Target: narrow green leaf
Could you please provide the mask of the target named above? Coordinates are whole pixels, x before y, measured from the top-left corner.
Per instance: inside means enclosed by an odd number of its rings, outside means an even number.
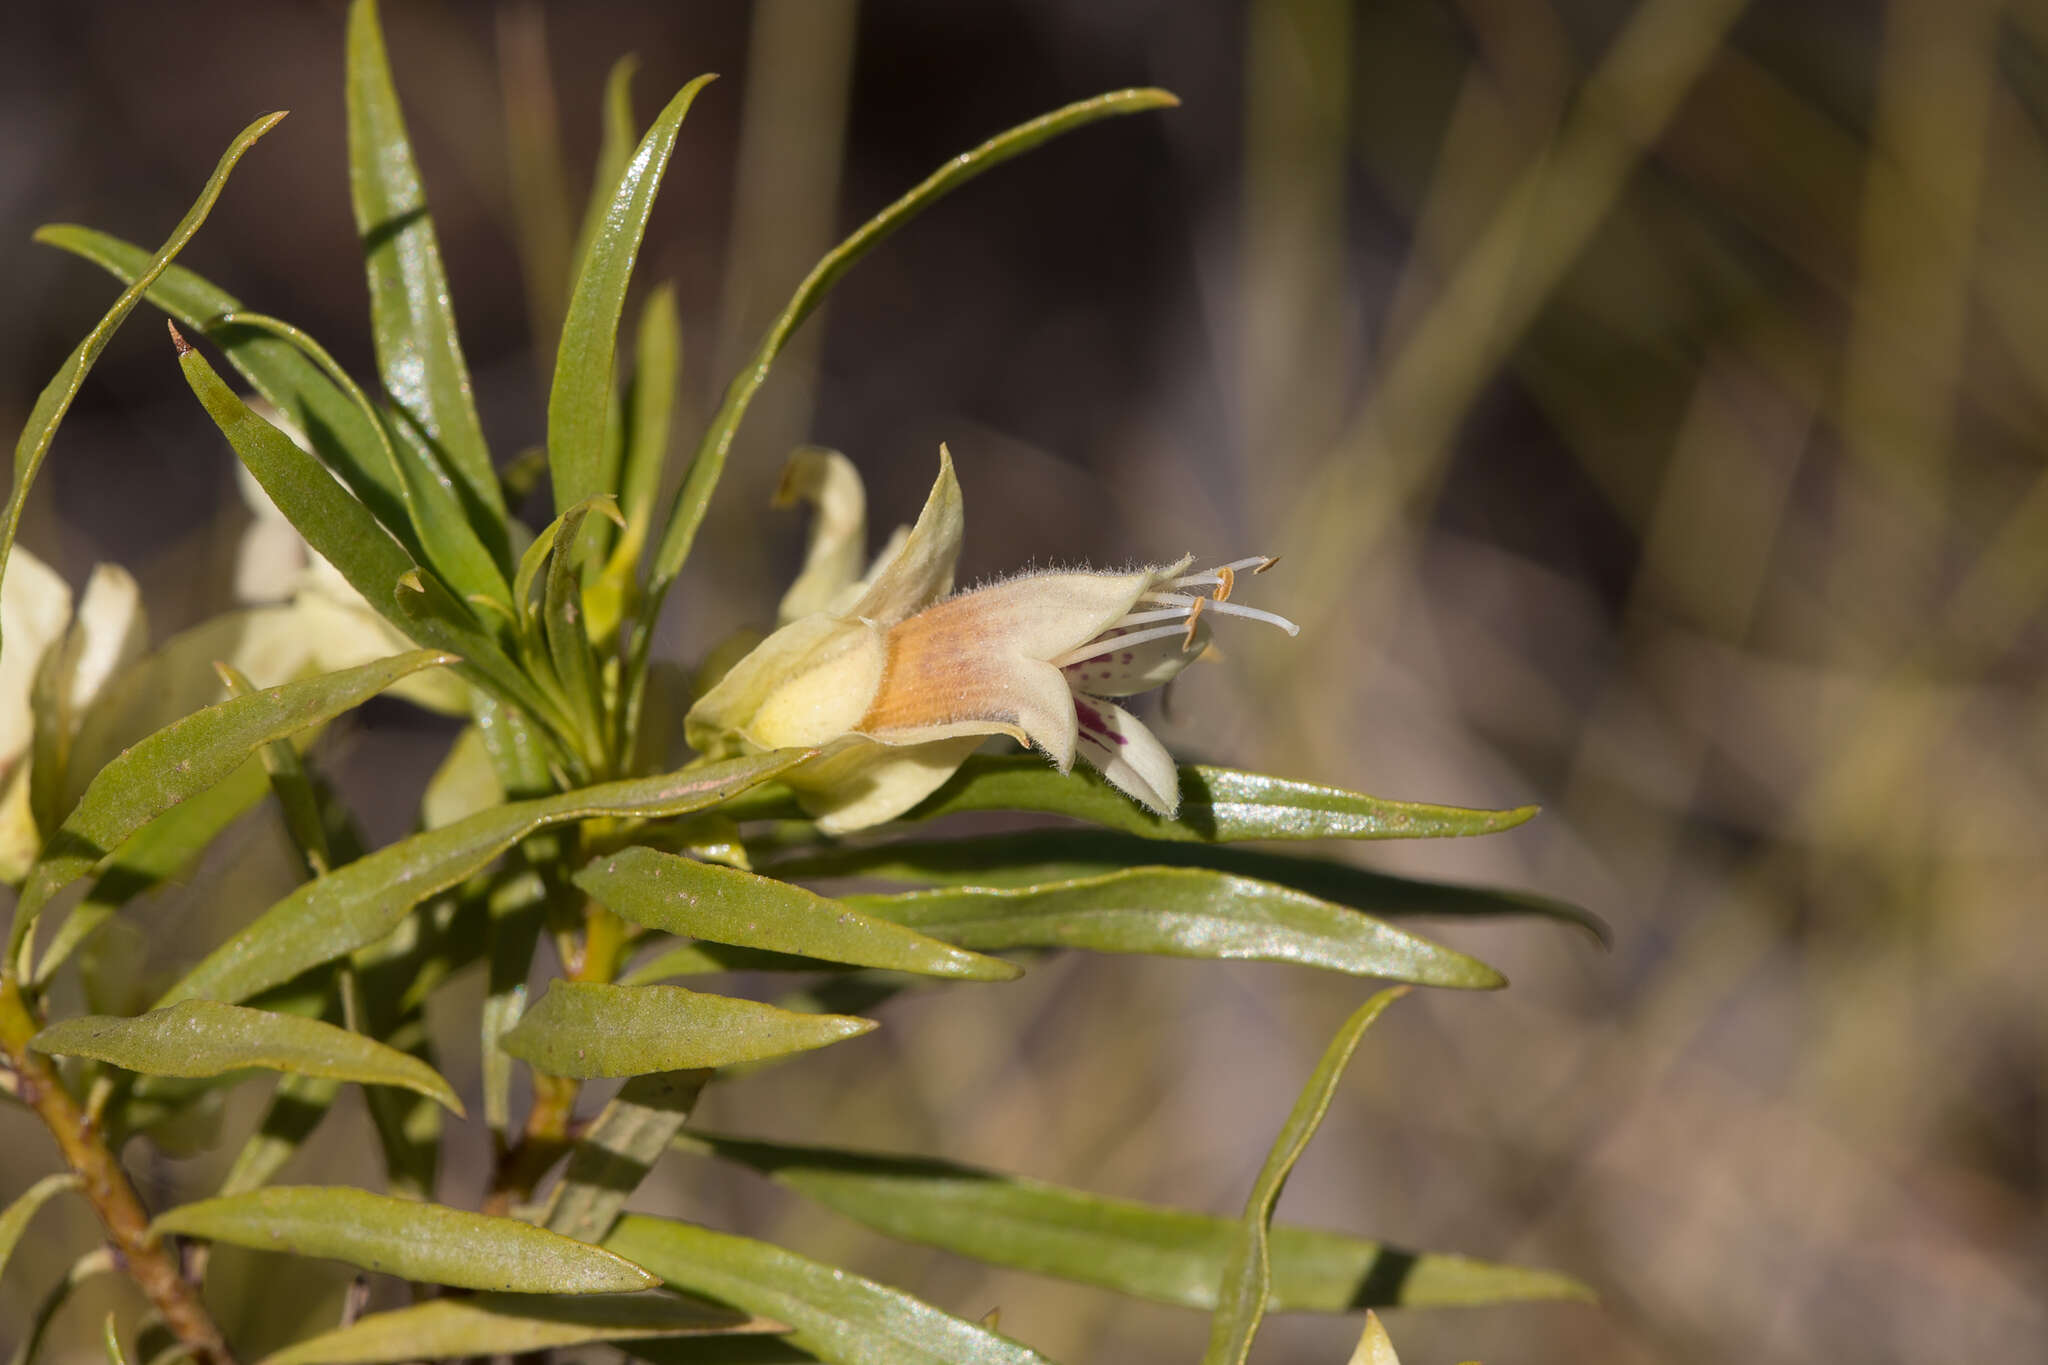
[[[421,669],[453,662],[451,656],[431,651],[417,651],[227,700],[178,720],[128,748],[99,771],[27,880],[16,913],[6,961],[14,962],[42,907],[58,890],[84,874],[152,820],[227,777],[265,743],[331,719]]]
[[[587,751],[595,762],[604,749],[602,688],[599,669],[585,624],[579,556],[590,551],[581,531],[591,511],[598,509],[614,520],[622,520],[609,494],[600,494],[576,504],[561,516],[561,527],[550,555],[542,614],[548,653],[555,674],[585,730]]]
[[[1507,984],[1497,971],[1476,959],[1369,916],[1284,887],[1201,868],[1138,867],[1098,876],[1015,888],[964,888],[846,897],[845,903],[960,945],[985,951],[1032,947],[1078,948],[1102,952],[1299,963],[1354,974],[1464,989],[1494,989]]]
[[[466,880],[526,836],[547,827],[598,816],[652,819],[707,808],[802,761],[810,751],[789,751],[742,758],[649,778],[625,780],[495,807],[445,827],[403,839],[296,889],[195,967],[159,1003],[202,997],[236,1002],[291,979],[303,971],[383,938],[422,900]]]
[[[1139,1298],[1206,1311],[1214,1309],[1223,1265],[1240,1226],[1235,1220],[1108,1197],[1031,1179],[925,1157],[904,1157],[691,1134],[678,1140],[677,1147],[744,1164],[828,1208],[889,1236],[996,1265],[1071,1280]],[[1470,1306],[1523,1300],[1590,1299],[1590,1291],[1569,1276],[1444,1254],[1409,1251],[1331,1231],[1282,1225],[1271,1228],[1271,1310],[1343,1313],[1363,1307]]]
[[[517,1022],[525,1008],[531,963],[552,895],[558,892],[563,836],[554,832],[542,832],[518,843],[489,899],[487,984],[480,1019],[480,1064],[486,1121],[495,1133],[503,1134],[509,1126],[513,1059],[498,1046],[498,1039]],[[546,794],[553,786],[543,743],[523,716],[479,694],[474,708],[475,724],[506,797],[529,800]]]
[[[364,250],[379,371],[402,428],[421,439],[454,478],[472,525],[501,565],[510,562],[506,510],[477,417],[436,236],[389,67],[375,0],[354,0],[347,27],[346,93],[352,206]]]
[[[32,1365],[39,1353],[49,1328],[57,1315],[80,1284],[93,1277],[113,1273],[115,1268],[111,1247],[102,1245],[76,1259],[38,1303],[27,1330],[20,1337],[9,1360],[9,1365]]]
[[[354,403],[290,342],[256,329],[225,324],[219,319],[242,311],[240,300],[183,266],[167,267],[144,297],[185,328],[216,343],[251,386],[303,431],[327,466],[338,474],[381,524],[399,534],[410,554],[423,556],[406,514],[397,470],[385,459],[379,435]],[[139,279],[150,261],[147,250],[100,231],[67,223],[38,228],[33,239],[90,260],[127,284]]]
[[[3,1274],[12,1254],[35,1215],[43,1206],[58,1194],[78,1188],[80,1182],[76,1174],[58,1173],[45,1176],[37,1181],[0,1212],[0,1274]]]
[[[1282,886],[1361,911],[1381,915],[1435,915],[1464,918],[1534,915],[1577,925],[1605,946],[1609,941],[1608,926],[1597,915],[1569,903],[1522,892],[1423,881],[1374,872],[1332,860],[1190,842],[1171,842],[1106,831],[1062,828],[1031,830],[951,840],[893,842],[854,848],[830,847],[804,850],[766,865],[764,871],[779,878],[808,880],[853,877],[923,884],[1006,887],[1097,876],[1141,865],[1206,868]]]
[[[340,1090],[340,1082],[323,1077],[288,1074],[281,1079],[255,1132],[245,1141],[216,1193],[223,1196],[245,1193],[267,1184],[309,1137],[329,1111]]]
[[[795,956],[706,942],[692,942],[664,950],[620,977],[620,985],[650,984],[671,978],[748,971],[774,971],[807,972],[830,971],[836,965],[819,959]]]
[[[672,506],[655,560],[650,587],[650,606],[641,623],[642,638],[649,636],[663,595],[682,567],[706,512],[742,418],[789,338],[822,301],[840,277],[888,236],[948,193],[995,166],[1050,139],[1102,118],[1177,105],[1176,97],[1159,89],[1116,91],[1074,103],[1010,129],[952,159],[833,248],[802,281],[743,369],[732,381],[718,411],[707,428]]]
[[[683,1223],[630,1214],[621,1219],[604,1243],[678,1288],[790,1326],[788,1341],[836,1365],[1051,1365],[1046,1357],[997,1333],[840,1268],[813,1261],[776,1246]]]
[[[0,528],[0,575],[4,575],[30,489],[60,425],[88,373],[111,338],[154,281],[197,232],[215,204],[229,176],[243,155],[286,115],[281,112],[261,117],[240,132],[224,153],[200,195],[136,281],[130,284],[96,325],[75,347],[37,398],[16,445],[12,490]]]
[[[461,593],[507,602],[509,594],[504,574],[469,521],[456,491],[426,459],[403,457],[392,443],[382,417],[359,386],[319,343],[300,328],[260,313],[237,312],[218,320],[224,326],[245,327],[268,333],[294,345],[354,404],[393,470],[413,534],[398,537],[404,543],[421,545],[428,563]]]
[[[1257,1328],[1267,1308],[1271,1275],[1270,1225],[1274,1208],[1291,1171],[1325,1116],[1345,1068],[1368,1027],[1406,990],[1395,986],[1374,995],[1347,1020],[1327,1048],[1276,1139],[1254,1185],[1219,1279],[1218,1301],[1203,1365],[1243,1365]]]
[[[607,1342],[766,1331],[776,1325],[687,1299],[668,1296],[631,1298],[484,1294],[465,1298],[443,1298],[366,1316],[351,1324],[295,1344],[264,1358],[260,1365],[395,1365],[399,1362],[468,1357],[501,1357]]]
[[[587,865],[574,879],[578,886],[623,918],[649,928],[732,946],[929,975],[991,981],[1012,979],[1022,973],[1014,965],[943,943],[886,918],[873,918],[786,882],[643,847],[629,847]]]
[[[624,1204],[681,1129],[712,1072],[705,1069],[650,1073],[629,1079],[577,1141],[563,1175],[551,1195],[543,1226],[579,1240],[597,1242],[607,1233]]]
[[[320,800],[315,792],[299,752],[289,739],[273,740],[259,748],[258,754],[282,813],[289,838],[298,850],[309,875],[318,876],[333,867]],[[215,661],[215,669],[226,684],[231,697],[248,696],[257,690],[247,677],[225,661]]]
[[[262,1250],[333,1259],[409,1280],[508,1293],[588,1294],[629,1292],[653,1287],[659,1279],[617,1254],[510,1218],[480,1214],[343,1187],[304,1186],[268,1188],[186,1204],[161,1214],[150,1227],[153,1234],[174,1233]]]
[[[576,274],[580,274],[590,244],[608,215],[639,136],[632,108],[632,83],[640,65],[637,54],[628,54],[617,59],[608,73],[602,103],[602,125],[599,150],[589,193],[572,258]]]
[[[361,504],[329,476],[320,464],[283,433],[252,411],[219,377],[198,350],[184,346],[179,359],[189,385],[244,464],[296,530],[385,618],[416,641],[460,655],[459,673],[553,723],[565,724],[558,708],[551,707],[435,575],[422,570]]]
[[[819,1048],[869,1031],[876,1027],[874,1021],[841,1015],[798,1013],[753,1001],[690,991],[681,987],[657,985],[635,987],[557,980],[499,1043],[504,1050],[548,1074],[579,1078],[636,1076],[654,1072],[719,1067]]]
[[[1534,805],[1501,810],[1476,810],[1384,799],[1298,781],[1202,765],[1181,767],[1181,810],[1177,819],[1169,820],[1146,811],[1090,770],[1063,775],[1036,755],[994,756],[971,756],[955,777],[904,818],[918,821],[966,811],[1009,810],[1058,814],[1154,839],[1217,842],[1260,840],[1435,838],[1487,834],[1514,828],[1538,813]]]
[[[428,1096],[459,1115],[465,1111],[448,1081],[422,1062],[376,1040],[322,1021],[205,1000],[189,1000],[131,1018],[90,1015],[70,1018],[48,1026],[30,1040],[30,1046],[44,1053],[90,1058],[143,1074],[208,1078],[247,1068],[261,1068],[370,1085],[398,1086]]]
[[[656,119],[618,179],[610,204],[584,247],[579,272],[563,324],[549,402],[548,447],[556,507],[561,512],[586,499],[612,490],[601,486],[599,474],[608,415],[614,394],[613,377],[618,331],[627,289],[654,200],[683,120],[697,93],[713,78],[705,75],[686,85]]]
[[[102,1329],[102,1346],[108,1365],[128,1365],[126,1355],[121,1345],[116,1325],[116,1315],[110,1311],[104,1319]]]

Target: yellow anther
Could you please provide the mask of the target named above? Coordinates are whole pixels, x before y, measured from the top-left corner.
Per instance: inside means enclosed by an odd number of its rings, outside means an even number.
[[[1183,645],[1184,652],[1193,648],[1198,624],[1202,611],[1209,599],[1201,597],[1196,597],[1189,611]]]
[[[1213,595],[1214,600],[1221,602],[1229,599],[1234,588],[1235,571],[1228,566],[1223,566],[1217,570],[1220,581],[1218,589]]]

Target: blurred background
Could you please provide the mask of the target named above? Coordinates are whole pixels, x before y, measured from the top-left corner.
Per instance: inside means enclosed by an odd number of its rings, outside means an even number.
[[[1399,1243],[1568,1269],[1598,1287],[1604,1304],[1393,1314],[1389,1328],[1412,1363],[2036,1359],[2048,1332],[2048,707],[2048,463],[2048,5],[2035,0],[1335,0],[454,4],[388,4],[389,44],[434,208],[487,429],[502,459],[540,439],[559,273],[586,189],[608,65],[635,50],[641,118],[697,72],[722,72],[685,127],[639,270],[684,300],[688,409],[698,420],[815,255],[950,155],[1042,110],[1115,86],[1166,85],[1185,107],[1089,128],[980,179],[890,241],[843,282],[763,393],[667,625],[679,658],[769,615],[801,551],[800,519],[764,510],[782,455],[806,438],[847,450],[868,475],[875,534],[913,515],[948,440],[970,510],[964,578],[1034,563],[1285,555],[1256,600],[1304,623],[1302,638],[1223,633],[1224,660],[1185,679],[1161,733],[1183,754],[1425,801],[1546,807],[1537,822],[1490,840],[1338,851],[1398,871],[1520,886],[1580,901],[1613,923],[1613,952],[1546,922],[1441,928],[1514,978],[1503,994],[1418,993],[1375,1027],[1280,1214]],[[938,1154],[1136,1198],[1234,1213],[1316,1052],[1368,985],[1277,966],[1070,958],[1006,987],[900,998],[873,1039],[712,1092],[699,1116],[712,1129]],[[27,242],[39,222],[77,220],[152,244],[176,221],[233,131],[264,109],[294,113],[245,163],[185,261],[371,371],[343,162],[339,4],[15,5],[0,44],[0,414],[12,425],[115,290],[95,269]],[[241,509],[226,448],[187,394],[147,310],[109,348],[60,436],[22,538],[76,583],[102,558],[142,578],[158,638],[227,604]],[[1077,1365],[1195,1360],[1205,1320],[902,1247],[678,1157],[645,1198],[871,1272]],[[384,702],[321,751],[380,841],[404,833],[448,727]],[[292,870],[259,821],[216,862],[227,891],[157,897],[149,949],[173,963],[267,900]],[[222,1302],[231,1328],[270,1343],[339,1303],[339,1274],[273,1257]],[[0,1286],[0,1342],[89,1237],[84,1217],[47,1213],[37,1234],[66,1247]],[[236,1146],[262,1095],[250,1084],[227,1106],[223,1151],[139,1170],[149,1198],[196,1194]],[[1274,1320],[1254,1359],[1336,1365],[1356,1341],[1356,1321]],[[371,1180],[359,1107],[333,1116],[291,1176]],[[0,1111],[0,1197],[48,1167],[44,1136],[17,1110]],[[443,993],[448,1072],[474,1080],[474,981]],[[474,1196],[479,1137],[445,1175],[450,1197]],[[115,1288],[70,1309],[79,1350]]]

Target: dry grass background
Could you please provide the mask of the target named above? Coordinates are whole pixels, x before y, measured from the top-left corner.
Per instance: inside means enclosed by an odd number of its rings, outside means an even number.
[[[505,453],[538,437],[543,399],[530,319],[553,317],[551,183],[581,195],[605,64],[638,49],[643,109],[700,69],[725,71],[685,130],[642,269],[682,287],[697,412],[811,256],[942,158],[1037,110],[1119,84],[1166,84],[1186,108],[1084,133],[976,183],[856,271],[765,395],[684,591],[672,638],[685,653],[773,607],[799,528],[756,520],[783,448],[807,436],[848,450],[869,473],[878,519],[913,512],[943,437],[962,462],[974,574],[1034,561],[1284,553],[1261,598],[1307,625],[1300,641],[1226,636],[1227,658],[1181,687],[1166,735],[1183,752],[1422,800],[1547,806],[1535,825],[1483,842],[1365,850],[1373,864],[1576,898],[1614,923],[1611,955],[1542,923],[1446,928],[1514,978],[1502,995],[1413,997],[1377,1027],[1284,1202],[1283,1217],[1574,1271],[1605,1304],[1393,1316],[1394,1338],[1411,1361],[2029,1360],[2048,1337],[2048,794],[2048,637],[2048,7],[2035,0],[1741,5],[1730,0],[1256,0],[1243,4],[773,0],[741,5],[390,6],[391,46],[440,224],[487,425]],[[706,1126],[946,1155],[1135,1197],[1232,1211],[1318,1047],[1363,988],[1278,967],[1072,959],[1003,989],[902,999],[862,1056],[792,1064],[707,1100]],[[296,112],[243,170],[189,259],[258,306],[300,322],[361,371],[368,348],[342,178],[338,5],[25,6],[0,21],[0,212],[13,262],[0,280],[0,410],[16,415],[105,300],[94,272],[25,244],[36,222],[74,218],[149,240],[175,217],[229,132],[265,107]],[[24,539],[78,580],[95,557],[138,569],[162,633],[221,604],[237,525],[226,453],[180,389],[153,327],[137,324],[107,354],[61,439]],[[1078,1364],[1194,1360],[1201,1320],[906,1250],[678,1158],[651,1198],[854,1263]],[[401,832],[444,733],[392,705],[326,749],[380,839]],[[257,905],[288,869],[258,826],[218,860],[226,890],[164,897],[136,920],[166,962]],[[268,1259],[223,1298],[260,1341],[331,1310],[337,1276]],[[1344,1359],[1355,1324],[1280,1319],[1255,1358],[1312,1365]],[[358,1112],[340,1111],[302,1160],[324,1178],[366,1178]],[[41,1137],[0,1112],[0,1195],[42,1168]],[[453,1076],[473,1074],[472,998],[454,990],[439,1014]],[[57,1256],[0,1286],[0,1339],[16,1331]],[[218,1156],[143,1171],[157,1197],[197,1189]]]

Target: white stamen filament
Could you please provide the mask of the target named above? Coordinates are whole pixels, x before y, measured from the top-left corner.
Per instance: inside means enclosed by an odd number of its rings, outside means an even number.
[[[1057,667],[1064,668],[1080,662],[1161,639],[1183,635],[1186,629],[1181,625],[1170,625],[1136,631],[1128,634],[1098,638],[1051,661]]]

